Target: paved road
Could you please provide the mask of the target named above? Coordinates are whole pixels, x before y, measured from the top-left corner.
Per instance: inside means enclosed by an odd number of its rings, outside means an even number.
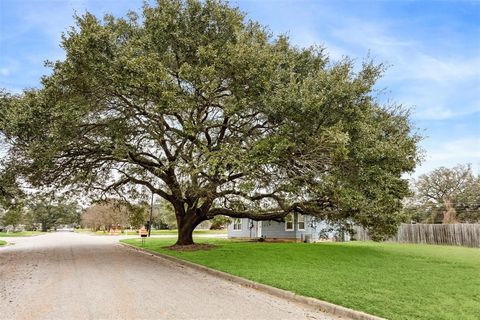
[[[53,233],[47,235],[25,238],[11,238],[15,245],[0,248],[0,319],[203,319],[337,319],[307,307],[289,302],[252,289],[243,287],[157,257],[147,255],[125,248],[117,243],[115,237],[106,237],[67,233]]]

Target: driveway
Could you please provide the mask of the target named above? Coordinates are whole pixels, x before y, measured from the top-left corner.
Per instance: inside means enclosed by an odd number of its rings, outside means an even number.
[[[34,237],[8,239],[16,244],[0,248],[0,319],[265,319],[338,319],[308,307],[294,303],[202,273],[158,257],[146,255],[123,247],[117,243],[118,237],[103,237],[72,233],[53,233]]]

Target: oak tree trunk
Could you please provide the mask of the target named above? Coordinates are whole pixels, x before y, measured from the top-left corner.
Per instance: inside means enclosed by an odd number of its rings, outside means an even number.
[[[194,245],[193,236],[193,232],[196,227],[205,219],[198,216],[192,212],[188,211],[183,215],[176,214],[178,233],[178,238],[176,244],[181,246],[188,245]]]
[[[49,228],[47,224],[48,223],[42,222],[41,223],[41,231],[43,232],[47,232]]]

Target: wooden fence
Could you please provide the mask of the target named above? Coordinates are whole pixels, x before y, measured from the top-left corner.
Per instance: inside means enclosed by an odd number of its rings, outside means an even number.
[[[389,241],[404,243],[419,243],[445,245],[454,245],[470,247],[480,247],[480,224],[402,224],[399,228],[396,236],[392,237]],[[355,228],[355,239],[360,240],[370,240],[369,236],[365,229],[361,228]]]

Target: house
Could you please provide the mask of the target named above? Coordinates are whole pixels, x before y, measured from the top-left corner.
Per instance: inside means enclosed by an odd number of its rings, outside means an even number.
[[[304,215],[297,213],[291,213],[285,217],[285,222],[270,221],[257,221],[246,218],[235,218],[232,223],[228,226],[228,238],[249,239],[258,239],[262,238],[266,240],[289,240],[311,242],[313,241],[333,239],[337,237],[337,232],[332,231],[332,226],[327,223],[309,215]],[[342,237],[342,241],[347,240]]]

